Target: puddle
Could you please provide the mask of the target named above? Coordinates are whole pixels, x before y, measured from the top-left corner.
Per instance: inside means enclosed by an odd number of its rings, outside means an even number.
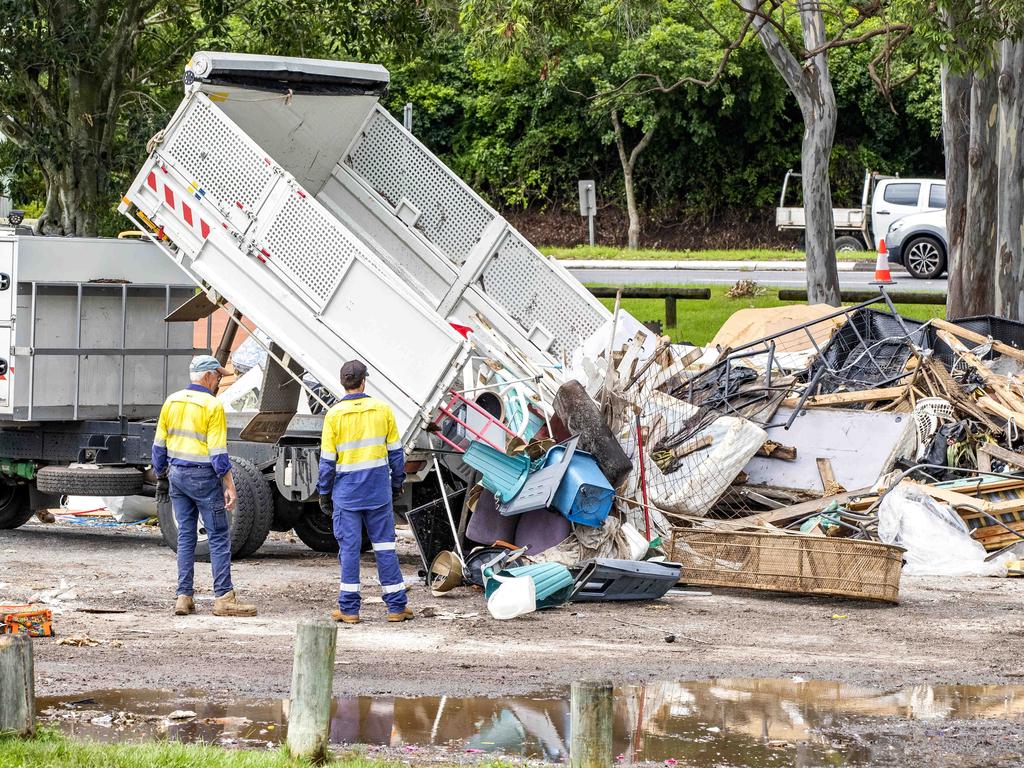
[[[746,767],[848,765],[866,757],[865,748],[829,743],[819,729],[836,729],[865,717],[890,717],[942,722],[947,719],[1004,719],[1024,721],[1024,686],[909,686],[889,691],[824,681],[722,679],[693,682],[667,682],[616,686],[614,738],[621,764],[675,760],[680,764]],[[331,741],[336,744],[363,744],[405,749],[436,748],[461,752],[496,752],[561,763],[568,756],[569,710],[567,692],[522,697],[338,697],[332,705]],[[160,739],[253,746],[275,744],[285,738],[288,702],[212,704],[202,691],[104,690],[72,697],[40,697],[36,702],[40,715],[74,737],[123,741]],[[167,717],[177,710],[193,711],[196,717],[175,721]]]

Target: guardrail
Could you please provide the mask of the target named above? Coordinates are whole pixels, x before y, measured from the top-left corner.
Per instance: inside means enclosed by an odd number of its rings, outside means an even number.
[[[676,300],[708,300],[712,296],[709,288],[654,287],[646,286],[587,286],[588,290],[597,298],[614,298],[620,290],[622,298],[637,299],[664,299],[665,305],[665,328],[673,328],[677,326],[677,315]]]
[[[934,292],[895,292],[887,289],[886,293],[894,303],[929,305],[946,305],[946,293]],[[879,296],[879,292],[875,290],[840,290],[840,301],[858,303],[863,302]],[[779,297],[780,301],[807,301],[807,291],[803,289],[779,289]]]

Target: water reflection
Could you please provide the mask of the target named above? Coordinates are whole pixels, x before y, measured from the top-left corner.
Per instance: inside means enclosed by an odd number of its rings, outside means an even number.
[[[661,682],[616,687],[614,738],[623,763],[677,759],[681,764],[743,766],[806,765],[840,765],[859,757],[848,746],[828,744],[819,731],[867,715],[930,720],[989,718],[1024,719],[1024,686],[910,686],[890,691],[825,681],[719,679],[694,682]],[[514,754],[556,762],[567,759],[570,726],[567,696],[563,691],[533,696],[493,698],[427,697],[338,697],[331,708],[331,741],[336,744],[411,745]],[[74,736],[115,740],[158,738],[251,745],[280,742],[286,731],[288,702],[214,704],[197,691],[101,691],[83,696],[59,699],[39,698],[39,710]],[[167,719],[173,710],[191,709],[197,716],[183,721]]]

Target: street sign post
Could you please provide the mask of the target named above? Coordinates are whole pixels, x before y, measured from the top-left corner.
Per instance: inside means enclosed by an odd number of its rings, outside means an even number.
[[[580,214],[588,218],[589,244],[595,246],[595,235],[594,218],[596,214],[596,185],[594,180],[578,180]]]

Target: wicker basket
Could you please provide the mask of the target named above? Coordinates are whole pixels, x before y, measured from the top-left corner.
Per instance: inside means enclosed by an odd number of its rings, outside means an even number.
[[[669,559],[682,564],[679,580],[685,583],[809,594],[830,595],[897,603],[902,562],[902,549],[895,546],[851,539],[741,532],[721,532],[673,528]]]

